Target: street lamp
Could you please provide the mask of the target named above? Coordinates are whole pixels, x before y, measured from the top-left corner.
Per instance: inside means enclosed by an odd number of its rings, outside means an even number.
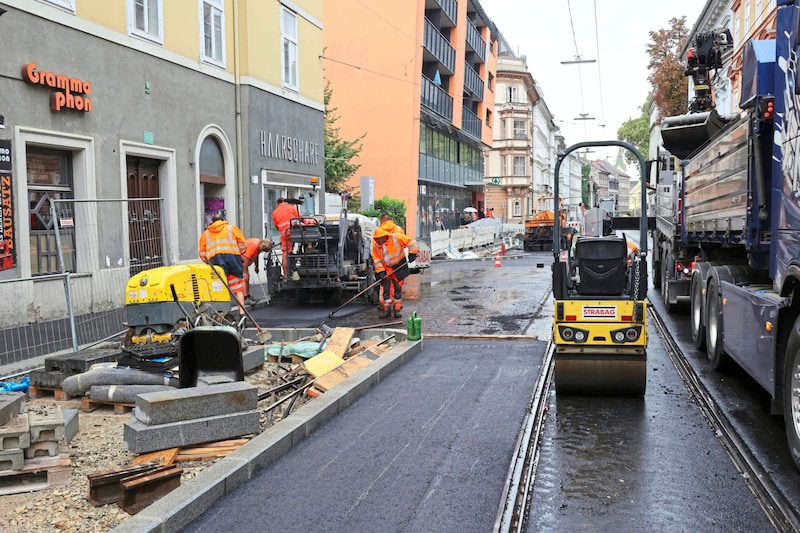
[[[561,61],[561,64],[579,64],[594,63],[597,61],[594,59],[582,59],[581,55],[577,55],[571,60]]]

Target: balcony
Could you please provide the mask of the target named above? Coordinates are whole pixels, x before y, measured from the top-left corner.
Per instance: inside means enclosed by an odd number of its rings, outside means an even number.
[[[482,123],[478,116],[466,107],[463,107],[462,124],[461,130],[481,141]]]
[[[471,94],[475,96],[478,101],[483,101],[484,83],[477,72],[467,63],[465,61],[465,87]]]
[[[453,98],[445,91],[426,77],[422,75],[421,98],[421,104],[427,108],[448,120],[452,122],[453,114]]]
[[[425,5],[425,10],[436,9],[440,9],[445,16],[449,19],[449,27],[454,26],[457,19],[457,4],[456,0],[426,0]]]
[[[433,24],[426,17],[425,22],[424,36],[423,61],[437,61],[442,65],[449,75],[454,74],[455,64],[455,50],[446,39]]]
[[[468,47],[476,53],[476,58],[482,62],[485,62],[486,58],[486,43],[482,38],[479,31],[471,21],[467,20],[467,25],[466,40]]]

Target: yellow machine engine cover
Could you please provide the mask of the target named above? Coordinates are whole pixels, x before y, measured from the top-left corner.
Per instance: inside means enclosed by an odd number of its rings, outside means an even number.
[[[230,302],[230,296],[225,286],[225,276],[221,269],[217,269],[219,276],[215,276],[210,265],[203,263],[160,267],[143,271],[130,278],[126,287],[125,305],[161,302],[174,302],[171,286],[174,286],[179,301],[187,303],[214,302]]]
[[[620,300],[555,300],[553,335],[553,341],[558,347],[593,348],[602,347],[623,349],[636,347],[643,348],[647,347],[646,310],[646,301]]]
[[[211,307],[218,312],[228,312],[231,307],[231,297],[226,286],[225,275],[218,266],[215,274],[210,265],[199,263],[160,267],[143,271],[130,278],[126,286],[125,299],[126,321],[128,326],[133,329],[133,342],[169,342],[172,337],[169,333],[176,324],[199,309]],[[173,286],[176,293],[173,297]]]

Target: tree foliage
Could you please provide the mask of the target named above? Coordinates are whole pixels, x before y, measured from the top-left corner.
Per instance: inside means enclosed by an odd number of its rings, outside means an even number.
[[[649,152],[649,140],[650,134],[649,115],[648,111],[653,93],[650,93],[640,108],[641,112],[637,118],[631,118],[622,124],[617,133],[618,139],[627,142],[635,147],[646,158]],[[636,164],[637,160],[633,153],[624,149],[624,155],[625,159],[628,164]]]
[[[679,18],[672,18],[669,22],[669,27],[649,32],[651,40],[646,49],[649,59],[648,67],[649,73],[648,80],[653,88],[653,101],[660,111],[662,117],[678,115],[686,113],[688,106],[687,83],[680,55],[688,36],[688,30],[686,26],[686,16]]]
[[[330,82],[326,81],[324,89],[324,141],[325,163],[325,192],[338,193],[343,190],[347,182],[357,171],[362,166],[351,161],[360,154],[363,148],[362,141],[365,137],[366,133],[353,140],[345,140],[341,138],[339,127],[335,124],[339,119],[336,108],[331,107],[332,93]]]
[[[404,201],[400,200],[392,199],[385,195],[381,198],[375,200],[373,209],[369,209],[362,212],[363,215],[371,217],[379,217],[385,213],[389,214],[397,225],[401,226],[402,228],[407,229],[406,222],[406,205]]]

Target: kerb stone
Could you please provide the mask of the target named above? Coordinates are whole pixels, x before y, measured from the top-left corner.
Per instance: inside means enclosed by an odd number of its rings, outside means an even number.
[[[22,412],[24,405],[25,393],[14,392],[12,393],[0,393],[0,426],[4,425]]]
[[[29,418],[27,412],[14,418],[0,428],[0,450],[24,449],[30,446]]]
[[[168,448],[188,446],[209,442],[239,437],[246,435],[258,433],[261,410],[253,410],[245,412],[223,415],[166,424],[148,425],[136,420],[124,423],[123,440],[126,447],[129,451],[139,454]]]
[[[21,470],[24,465],[24,453],[22,449],[15,449],[11,450],[0,450],[0,471],[7,470]]]
[[[136,397],[135,419],[147,425],[159,425],[243,412],[256,409],[258,400],[258,388],[248,383],[238,382],[222,383],[211,386],[202,386],[141,394]]]
[[[65,425],[62,412],[59,406],[52,405],[50,406],[38,406],[34,409],[29,409],[28,416],[32,443],[39,442],[65,440]]]

